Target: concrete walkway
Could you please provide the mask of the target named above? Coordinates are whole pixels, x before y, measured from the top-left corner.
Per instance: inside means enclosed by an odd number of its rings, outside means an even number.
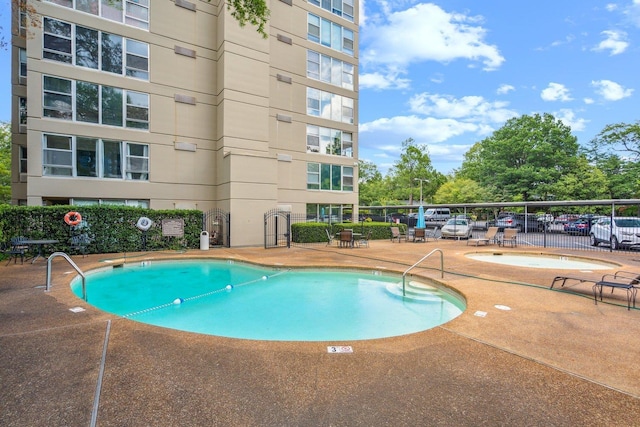
[[[613,270],[586,272],[506,266],[471,260],[463,255],[472,252],[527,252],[527,248],[471,247],[460,241],[441,241],[422,243],[372,241],[369,248],[343,249],[321,245],[266,250],[261,248],[195,250],[184,253],[108,254],[72,258],[84,270],[125,262],[171,258],[214,257],[248,261],[267,265],[356,267],[401,272],[435,247],[444,251],[445,275],[441,280],[438,257],[428,259],[415,270],[416,275],[432,278],[458,290],[467,299],[468,309],[452,322],[427,331],[388,339],[348,342],[268,342],[232,339],[181,332],[146,325],[104,313],[72,295],[68,285],[74,274],[66,260],[53,260],[53,290],[45,293],[46,261],[0,267],[0,426],[442,426],[640,426],[640,309],[627,310],[623,292],[606,293],[604,302],[595,305],[588,283],[561,290],[548,290],[555,274],[597,278],[615,270],[640,271],[640,253],[554,251],[566,255],[578,255],[618,263]],[[328,344],[352,345],[353,354],[328,354]],[[87,310],[77,313],[69,311],[76,306]]]

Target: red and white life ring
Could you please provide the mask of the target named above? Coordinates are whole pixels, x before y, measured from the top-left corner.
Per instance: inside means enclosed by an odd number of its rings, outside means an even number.
[[[65,223],[71,226],[76,226],[82,222],[82,217],[79,212],[71,211],[65,215],[64,219]]]

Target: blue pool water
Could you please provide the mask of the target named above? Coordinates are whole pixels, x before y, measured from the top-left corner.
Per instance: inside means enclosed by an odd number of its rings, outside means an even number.
[[[425,285],[417,288],[412,284],[407,294],[408,298],[402,297],[401,278],[370,271],[335,271],[323,269],[275,270],[227,261],[199,260],[174,262],[144,262],[101,271],[86,275],[87,302],[105,311],[137,321],[168,328],[213,335],[257,340],[306,341],[360,340],[402,335],[433,328],[458,316],[465,308],[464,302],[452,293]],[[81,280],[73,280],[72,289],[77,296],[82,296]]]

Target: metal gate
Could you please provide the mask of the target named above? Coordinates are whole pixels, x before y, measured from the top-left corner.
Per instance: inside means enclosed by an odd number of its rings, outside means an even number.
[[[209,235],[210,246],[226,247],[230,248],[230,213],[217,208],[203,214],[203,231],[207,231]]]
[[[264,213],[264,242],[265,248],[284,247],[290,248],[290,241],[291,213],[286,211],[282,211],[275,209]]]

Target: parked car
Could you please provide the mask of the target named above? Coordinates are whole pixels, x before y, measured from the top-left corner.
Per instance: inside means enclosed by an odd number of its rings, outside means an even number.
[[[531,214],[501,213],[495,222],[491,224],[497,226],[501,232],[506,228],[516,228],[520,232],[525,230],[530,231],[543,231],[549,224],[538,220],[536,214]]]
[[[430,222],[443,222],[449,220],[451,217],[451,213],[449,208],[429,208],[425,210],[424,218],[425,216],[425,221]]]
[[[640,218],[636,217],[614,217],[613,220],[609,217],[602,217],[596,223],[592,225],[590,233],[590,242],[592,246],[597,246],[601,243],[605,243],[610,244],[611,248],[615,250],[625,247],[631,248],[634,247],[640,247]]]
[[[577,220],[580,216],[576,214],[563,214],[558,216],[557,216],[554,221],[557,224],[564,224],[573,221]]]
[[[564,223],[563,229],[567,234],[582,235],[588,235],[590,231],[591,225],[591,220],[587,218],[579,218],[573,221]]]
[[[447,221],[445,225],[440,230],[442,238],[458,238],[469,239],[472,234],[472,228],[468,220],[464,219],[452,218]]]

